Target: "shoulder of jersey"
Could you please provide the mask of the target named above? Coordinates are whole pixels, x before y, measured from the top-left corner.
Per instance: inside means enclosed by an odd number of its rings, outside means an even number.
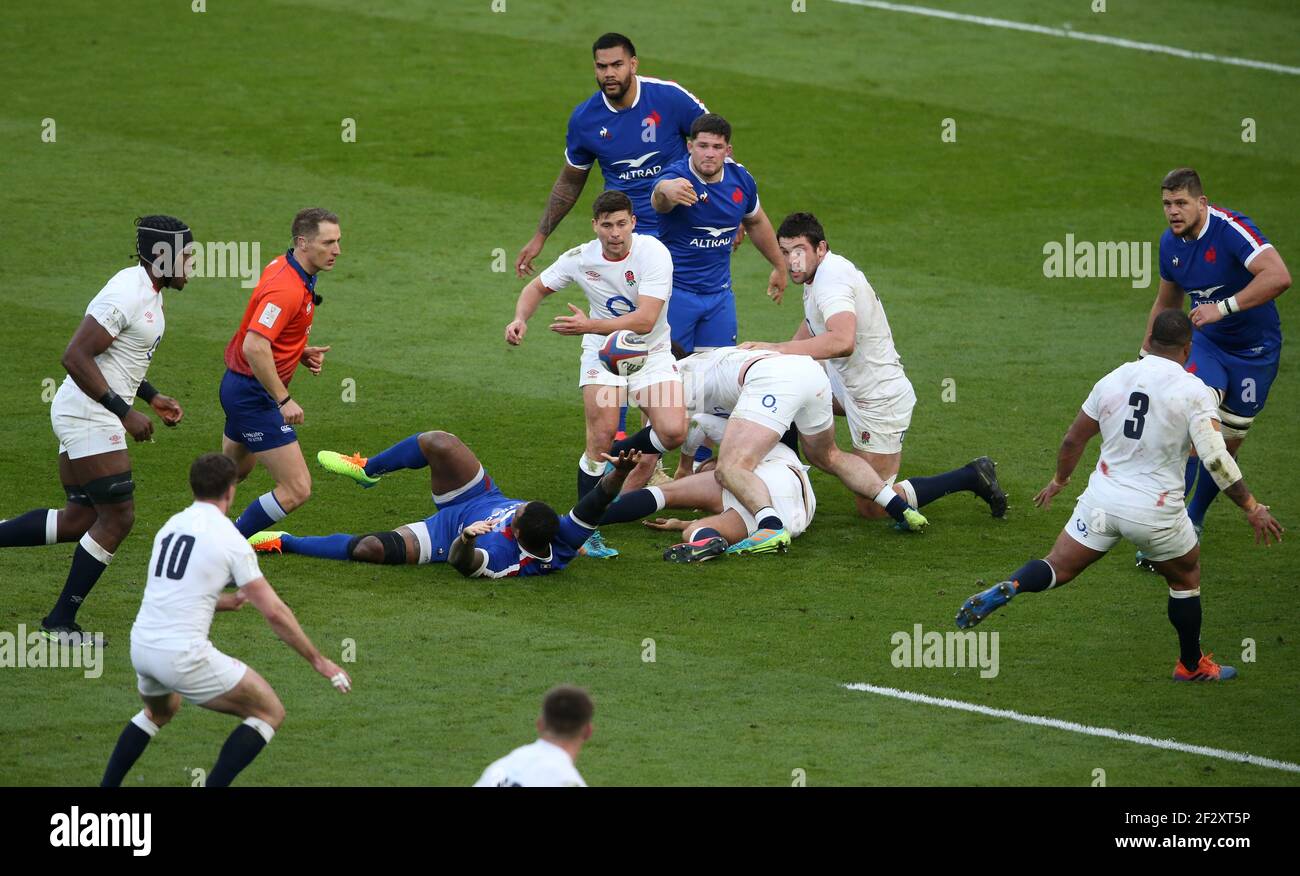
[[[582,244],[577,246],[576,246],[566,252],[563,257],[572,257],[574,258],[581,257],[584,249],[587,244]]]
[[[644,234],[638,232],[634,234],[638,239],[638,245],[646,248],[652,252],[658,254],[671,258],[671,256],[665,244],[654,235]]]
[[[697,103],[703,105],[701,100],[675,80],[666,80],[648,76],[638,75],[638,78],[641,83],[646,84],[658,89],[678,91],[685,94]]]

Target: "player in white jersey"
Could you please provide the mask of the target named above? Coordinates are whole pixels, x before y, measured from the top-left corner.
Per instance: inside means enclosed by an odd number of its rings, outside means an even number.
[[[513,321],[505,329],[505,340],[513,346],[522,343],[530,319],[544,298],[575,283],[588,298],[588,313],[569,302],[570,314],[554,318],[550,330],[563,335],[583,335],[579,385],[583,395],[586,424],[586,447],[578,463],[578,500],[596,485],[607,468],[601,454],[639,449],[644,455],[640,468],[629,477],[629,488],[640,487],[650,477],[660,454],[678,447],[685,436],[686,422],[681,383],[672,350],[667,315],[672,286],[672,261],[665,246],[653,237],[634,233],[636,221],[631,201],[623,192],[609,190],[594,199],[592,225],[597,238],[565,253],[520,292]],[[609,372],[599,360],[599,352],[609,334],[627,329],[645,338],[649,352],[644,368],[626,378]],[[641,408],[651,425],[612,449],[621,407],[630,401]],[[595,532],[584,547],[584,554],[598,558],[618,555]]]
[[[214,612],[239,609],[245,601],[254,604],[278,635],[344,694],[350,690],[351,680],[336,664],[321,655],[261,573],[253,550],[227,516],[236,491],[237,471],[234,461],[219,453],[200,456],[191,466],[189,478],[195,502],[169,519],[155,536],[142,603],[131,632],[131,657],[144,707],[125,727],[108,762],[101,786],[117,787],[158,730],[176,716],[182,698],[199,706],[245,719],[228,738],[205,784],[209,787],[227,787],[271,739],[285,717],[285,710],[274,690],[256,670],[216,649],[209,638]],[[221,592],[230,584],[237,588],[233,594]]]
[[[473,787],[586,787],[586,783],[576,769],[575,762],[584,744],[593,734],[594,704],[585,690],[569,685],[560,685],[546,693],[536,725],[539,737],[535,742],[518,748],[489,765]]]
[[[880,301],[864,274],[849,260],[829,250],[822,225],[812,213],[792,213],[783,220],[776,236],[793,283],[803,284],[804,318],[791,341],[781,343],[747,342],[741,347],[807,355],[824,363],[838,405],[848,421],[854,453],[865,459],[910,505],[918,509],[952,492],[971,492],[988,503],[994,517],[1003,517],[1008,503],[997,479],[993,460],[984,455],[952,471],[928,477],[913,477],[895,484],[900,469],[903,438],[910,424],[916,396],[896,351],[889,323]],[[858,513],[865,517],[878,518],[886,514],[877,503],[855,496]]]
[[[810,463],[840,479],[852,492],[877,502],[903,526],[921,531],[928,521],[885,483],[864,458],[841,452],[836,445],[830,385],[825,370],[810,357],[747,349],[731,346],[695,354],[680,361],[686,387],[687,409],[692,416],[702,413],[728,418],[715,471],[719,483],[747,510],[754,523],[747,537],[727,548],[729,554],[784,552],[792,539],[785,520],[773,506],[773,498],[756,471],[793,423]]]
[[[1021,592],[1040,592],[1070,582],[1125,537],[1143,551],[1169,584],[1168,617],[1178,634],[1180,653],[1172,678],[1182,681],[1215,681],[1235,677],[1234,668],[1220,665],[1199,650],[1201,621],[1199,543],[1184,507],[1184,469],[1189,448],[1193,446],[1220,488],[1245,511],[1257,542],[1281,541],[1282,527],[1251,494],[1221,435],[1217,395],[1184,368],[1192,349],[1192,322],[1180,309],[1166,309],[1154,318],[1148,341],[1149,357],[1119,366],[1095,385],[1062,442],[1055,476],[1035,498],[1035,505],[1046,508],[1069,480],[1089,440],[1102,434],[1100,459],[1069,520],[1046,559],[1032,559],[1005,580],[965,601],[955,620],[960,628],[972,627]]]
[[[91,301],[61,360],[68,376],[53,399],[50,413],[53,430],[59,442],[59,475],[68,501],[63,509],[36,509],[0,523],[0,547],[32,546],[79,541],[65,585],[53,609],[41,622],[43,636],[71,646],[96,641],[76,624],[77,611],[132,528],[134,518],[133,483],[126,438],[128,432],[135,441],[151,440],[153,425],[148,417],[131,407],[137,395],[153,408],[167,426],[179,424],[184,412],[176,400],[157,392],[144,377],[164,332],[163,289],[181,290],[187,283],[191,230],[175,217],[156,215],[136,219],[136,264],[117,273]]]
[[[736,496],[719,483],[709,463],[698,472],[691,472],[690,467],[694,452],[706,439],[720,445],[725,433],[728,419],[714,414],[697,413],[692,417],[687,438],[682,447],[678,476],[667,483],[625,492],[607,508],[599,523],[606,525],[628,522],[654,514],[666,508],[691,509],[708,512],[709,516],[699,519],[657,518],[643,524],[653,529],[683,532],[685,541],[668,549],[663,555],[665,560],[681,563],[702,562],[722,555],[730,544],[739,543],[758,528],[755,518]],[[802,534],[811,523],[816,509],[816,497],[805,466],[792,448],[778,441],[753,471],[769,492],[772,507],[785,523],[792,540]]]

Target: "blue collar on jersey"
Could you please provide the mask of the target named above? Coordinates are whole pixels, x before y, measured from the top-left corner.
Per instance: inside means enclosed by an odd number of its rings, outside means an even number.
[[[286,261],[292,267],[302,280],[307,289],[313,296],[314,303],[318,305],[322,302],[323,297],[315,293],[316,276],[308,274],[294,256],[292,247],[286,251]]]

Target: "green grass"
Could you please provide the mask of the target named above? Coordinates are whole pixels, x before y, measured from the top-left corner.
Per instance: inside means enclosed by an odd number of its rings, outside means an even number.
[[[130,253],[132,217],[161,210],[185,217],[201,240],[260,241],[264,262],[285,245],[293,212],[320,203],[343,216],[343,258],[325,279],[313,340],[334,345],[322,377],[298,376],[292,390],[307,412],[303,448],[372,452],[420,428],[446,428],[466,438],[510,494],[568,504],[582,438],[576,343],[543,330],[566,296],[547,304],[520,350],[500,340],[521,283],[491,269],[496,249],[511,259],[530,234],[561,161],[566,114],[593,90],[587,46],[604,29],[628,29],[641,51],[642,72],[679,80],[734,122],[736,155],[755,173],[769,217],[809,208],[824,220],[833,247],[861,266],[881,295],[919,401],[904,453],[904,475],[939,472],[989,452],[1014,503],[1005,522],[964,496],[927,507],[933,530],[914,538],[854,518],[849,493],[819,473],[817,521],[789,555],[679,569],[657,559],[668,539],[632,526],[606,532],[624,556],[533,581],[464,581],[446,568],[363,567],[273,556],[262,568],[329,654],[355,640],[354,693],[344,699],[276,639],[253,609],[216,618],[213,641],[259,669],[279,691],[290,716],[271,748],[239,779],[242,785],[469,784],[488,762],[528,739],[541,692],[563,679],[587,685],[597,698],[597,732],[578,765],[591,784],[785,784],[802,768],[810,785],[892,784],[1087,785],[1100,767],[1111,785],[1297,784],[1296,775],[872,697],[839,686],[859,681],[1300,762],[1296,545],[1255,549],[1238,511],[1220,499],[1204,536],[1205,647],[1242,669],[1242,680],[1220,688],[1170,684],[1176,650],[1159,579],[1134,570],[1126,547],[1059,592],[1021,600],[980,628],[1001,633],[1001,673],[892,667],[893,632],[946,629],[977,577],[994,580],[1050,546],[1097,455],[1095,445],[1056,508],[1036,512],[1029,499],[1050,476],[1058,440],[1094,381],[1136,351],[1155,288],[1133,289],[1127,280],[1044,280],[1042,246],[1050,240],[1156,240],[1162,228],[1157,180],[1176,164],[1198,166],[1215,201],[1248,213],[1287,257],[1300,245],[1294,222],[1300,113],[1292,76],[815,1],[800,15],[782,3],[655,3],[653,12],[575,2],[487,4],[299,2],[155,4],[143,19],[88,2],[9,9],[0,43],[3,222],[0,345],[6,352],[0,514],[61,502],[42,380],[63,378],[57,361],[87,302]],[[195,454],[219,447],[221,355],[248,298],[236,280],[200,279],[168,300],[168,330],[149,377],[186,406],[186,423],[131,451],[138,486],[137,525],[80,616],[114,639],[102,678],[87,681],[76,670],[0,670],[0,784],[94,784],[136,701],[127,645],[154,530],[187,502],[185,471]],[[1297,65],[1292,4],[1185,2],[1122,4],[1092,16],[1084,3],[930,2],[934,6]],[[373,491],[321,474],[312,500],[286,523],[297,534],[376,530],[429,514],[424,476],[389,477]],[[1287,451],[1300,424],[1300,370],[1289,356],[1241,457],[1248,481],[1284,522],[1295,520],[1300,488]],[[232,720],[189,706],[155,741],[128,781],[175,787],[212,763]],[[60,589],[71,546],[0,551],[0,630],[37,624]],[[743,336],[786,338],[800,321],[797,297],[776,308],[762,298],[767,265],[750,246],[733,263]],[[595,178],[543,257],[590,237],[582,213],[601,187]],[[259,470],[241,490],[241,505],[270,486]],[[1300,314],[1292,291],[1279,302],[1287,326]],[[1241,142],[1242,118],[1256,119],[1258,142]],[[957,121],[957,143],[940,142],[943,119]],[[1258,662],[1240,663],[1244,638],[1257,642]],[[340,141],[342,119],[356,119],[357,142]],[[56,120],[57,143],[40,141],[43,118]],[[343,379],[356,380],[356,403],[341,402]],[[655,639],[656,663],[641,661],[644,639]]]

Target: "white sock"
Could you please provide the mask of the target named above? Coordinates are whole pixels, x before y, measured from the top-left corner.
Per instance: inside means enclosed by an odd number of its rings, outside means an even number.
[[[242,723],[251,727],[261,735],[266,743],[270,742],[276,731],[266,722],[253,716],[245,719]]]
[[[273,491],[262,495],[258,500],[263,510],[273,522],[280,521],[286,517],[287,513],[278,501]]]
[[[114,554],[108,551],[98,544],[87,532],[79,541],[80,546],[86,550],[92,557],[101,563],[106,566],[112,561]]]
[[[45,545],[52,545],[57,543],[57,533],[58,513],[57,509],[48,509],[47,514],[45,533]]]
[[[648,437],[653,446],[662,454],[667,453],[669,449],[665,447],[662,441],[655,431],[652,428],[649,433]]]
[[[881,507],[887,509],[889,504],[897,494],[890,485],[886,484],[874,498],[874,501]]]
[[[662,510],[666,504],[666,500],[662,489],[656,486],[650,486],[646,488],[656,500],[656,511]]]
[[[160,728],[148,718],[146,711],[142,710],[132,718],[130,722],[145,732],[151,738],[155,736]]]
[[[592,461],[584,452],[580,457],[579,462],[579,466],[582,471],[587,474],[594,477],[600,476],[604,474],[606,467],[606,462],[603,460]]]
[[[905,499],[911,507],[918,508],[918,500],[914,489],[909,480],[904,480],[895,485],[903,490]]]

